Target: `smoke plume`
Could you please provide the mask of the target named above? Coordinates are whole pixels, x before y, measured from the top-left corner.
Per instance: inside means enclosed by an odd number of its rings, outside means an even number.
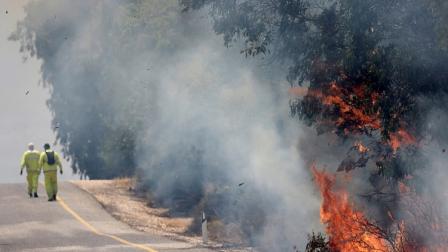
[[[238,224],[238,231],[248,240],[270,251],[284,251],[305,243],[306,233],[312,230],[319,230],[318,212],[319,202],[308,171],[297,149],[298,138],[305,133],[289,115],[289,98],[281,65],[266,65],[260,60],[245,60],[237,50],[222,47],[219,37],[212,31],[207,12],[185,13],[175,1],[57,1],[34,1],[26,7],[26,17],[11,38],[21,42],[22,48],[28,55],[42,60],[42,78],[51,94],[48,105],[53,113],[53,121],[59,141],[64,148],[64,155],[72,161],[73,170],[91,179],[135,175],[139,176],[142,188],[152,193],[154,203],[171,207],[175,213],[198,214],[203,210],[211,217]]]

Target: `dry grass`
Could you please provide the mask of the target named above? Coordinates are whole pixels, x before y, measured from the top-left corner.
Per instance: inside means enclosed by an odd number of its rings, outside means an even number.
[[[122,179],[108,180],[84,180],[71,182],[80,188],[92,195],[112,216],[122,222],[137,230],[165,236],[173,239],[191,243],[196,245],[201,244],[201,238],[193,235],[188,231],[194,219],[189,217],[173,217],[169,216],[169,209],[163,208],[155,208],[150,206],[145,198],[136,196],[135,189],[135,180],[127,178]],[[213,221],[209,223],[209,233],[212,240],[228,243],[231,239],[237,243],[243,242],[239,240],[239,236],[235,229],[231,230],[218,221]],[[253,251],[249,249],[219,249],[222,251]],[[223,244],[215,243],[209,243],[210,247],[219,248]]]
[[[179,237],[184,235],[193,221],[193,218],[175,218],[168,216],[168,209],[160,208],[153,208],[148,205],[145,199],[135,196],[134,190],[136,182],[131,179],[125,178],[124,179],[106,180],[88,180],[74,181],[73,183],[93,196],[112,216],[136,229],[141,231],[155,233],[172,236],[180,236],[175,238],[182,238],[182,240],[188,239],[189,241],[198,240],[196,237]]]

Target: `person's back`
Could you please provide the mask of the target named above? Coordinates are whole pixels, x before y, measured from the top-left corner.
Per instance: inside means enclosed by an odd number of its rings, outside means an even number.
[[[28,150],[23,154],[21,161],[21,169],[20,174],[22,175],[24,167],[25,169],[26,167],[27,175],[28,189],[28,193],[30,197],[38,197],[37,192],[38,183],[38,179],[40,172],[41,168],[40,161],[40,152],[36,150],[34,150],[34,146],[31,142],[28,146]]]
[[[57,179],[57,168],[59,167],[61,175],[63,173],[61,161],[59,155],[55,151],[51,150],[49,144],[45,144],[44,149],[45,151],[40,154],[39,164],[42,168],[45,176],[45,186],[49,201],[53,201],[56,200],[57,190],[58,192]]]
[[[44,172],[51,171],[57,171],[57,168],[62,165],[61,164],[59,154],[54,151],[50,149],[46,150],[40,154],[40,163]]]
[[[32,151],[29,150],[25,152],[22,159],[22,165],[26,167],[27,172],[32,171],[40,171],[39,159],[41,154],[40,152],[36,150],[32,150]]]

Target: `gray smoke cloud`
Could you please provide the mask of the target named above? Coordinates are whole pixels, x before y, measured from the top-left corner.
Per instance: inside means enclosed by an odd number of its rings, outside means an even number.
[[[12,38],[21,42],[24,51],[42,60],[42,77],[51,93],[49,104],[54,116],[53,124],[59,127],[57,131],[59,141],[65,148],[65,154],[72,160],[74,170],[92,178],[111,177],[118,175],[131,175],[136,167],[144,188],[149,189],[159,204],[175,207],[179,205],[193,213],[203,209],[211,214],[240,224],[253,242],[269,251],[286,251],[296,245],[304,247],[307,232],[320,230],[319,217],[319,198],[314,189],[308,169],[299,152],[298,139],[304,134],[310,134],[309,130],[301,128],[289,115],[287,85],[282,79],[285,74],[274,66],[265,66],[254,60],[250,64],[235,50],[222,47],[220,38],[215,36],[210,27],[209,20],[201,13],[183,13],[175,1],[124,2],[118,1],[36,1],[26,7],[26,17]],[[263,227],[253,226],[249,218],[260,218]],[[301,146],[300,149],[309,150],[315,146]]]
[[[15,0],[13,1],[2,1],[2,12],[0,19],[1,24],[0,31],[0,53],[2,56],[0,60],[0,67],[2,70],[2,80],[0,84],[0,116],[2,120],[0,124],[0,140],[1,144],[0,151],[4,155],[3,162],[2,176],[0,178],[0,183],[12,183],[25,182],[26,177],[19,175],[21,157],[29,142],[33,142],[38,150],[43,150],[43,144],[47,142],[53,143],[55,137],[50,127],[51,115],[44,103],[49,96],[47,91],[36,85],[40,80],[39,72],[40,62],[36,60],[31,60],[23,63],[22,55],[18,50],[20,45],[13,41],[8,41],[8,37],[16,28],[16,23],[24,17],[23,7],[27,1],[23,0]],[[60,179],[75,179],[68,170]],[[59,146],[53,146],[58,152]],[[70,167],[64,161],[64,167]]]

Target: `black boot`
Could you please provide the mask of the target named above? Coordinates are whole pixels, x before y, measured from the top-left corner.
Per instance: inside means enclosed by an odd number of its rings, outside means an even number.
[[[57,201],[57,198],[56,193],[53,197],[53,201]]]
[[[38,198],[38,196],[37,192],[34,192],[34,198]]]
[[[29,197],[32,198],[33,197],[32,193],[28,193]]]

